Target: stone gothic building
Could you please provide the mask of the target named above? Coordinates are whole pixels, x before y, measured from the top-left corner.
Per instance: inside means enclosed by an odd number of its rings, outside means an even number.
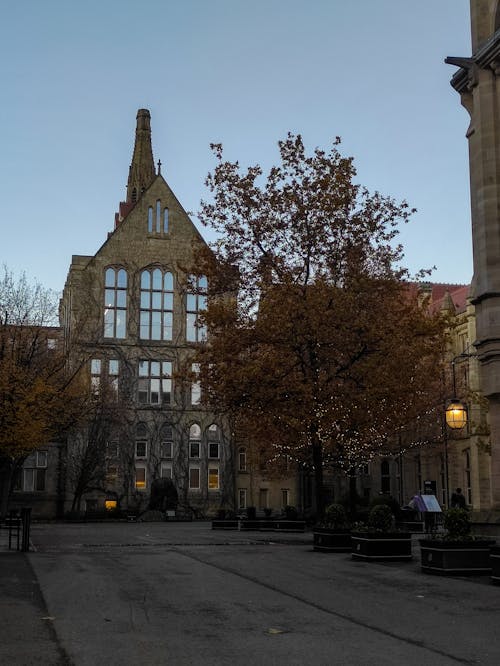
[[[74,368],[81,366],[86,373],[96,404],[86,428],[69,434],[62,463],[59,444],[45,455],[36,454],[35,465],[59,462],[47,468],[47,480],[43,490],[51,490],[51,497],[55,502],[58,486],[59,502],[56,510],[99,510],[112,507],[144,509],[149,501],[152,482],[159,478],[171,478],[177,488],[180,506],[187,511],[206,513],[223,504],[232,504],[234,493],[232,452],[224,425],[200,407],[200,386],[197,380],[197,366],[191,361],[193,349],[206,335],[198,320],[206,298],[206,278],[192,274],[195,251],[204,241],[161,174],[161,164],[155,169],[151,144],[150,112],[142,108],[138,112],[134,151],[128,177],[126,202],[120,202],[114,229],[94,256],[73,255],[60,304],[60,332]],[[55,514],[54,502],[45,502],[42,513]]]

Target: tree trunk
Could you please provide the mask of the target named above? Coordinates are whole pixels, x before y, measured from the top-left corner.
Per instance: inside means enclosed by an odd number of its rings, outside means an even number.
[[[323,453],[321,444],[318,442],[316,437],[314,436],[312,446],[312,456],[314,472],[315,486],[316,520],[320,520],[323,516],[324,512],[324,499],[323,468],[323,458],[322,453]]]
[[[357,479],[355,469],[349,469],[349,513],[352,520],[355,520],[356,516],[356,507],[358,495],[357,490]]]

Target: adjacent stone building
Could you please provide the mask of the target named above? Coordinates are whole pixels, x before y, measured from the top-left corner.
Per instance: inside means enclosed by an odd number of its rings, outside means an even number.
[[[489,402],[489,413],[491,432],[491,491],[492,507],[500,512],[500,77],[500,0],[471,0],[472,55],[468,57],[450,57],[445,61],[460,68],[452,78],[452,85],[460,95],[462,104],[470,115],[470,124],[466,133],[469,145],[474,273],[471,288],[471,301],[475,308],[477,337],[475,341],[480,367],[482,389]]]

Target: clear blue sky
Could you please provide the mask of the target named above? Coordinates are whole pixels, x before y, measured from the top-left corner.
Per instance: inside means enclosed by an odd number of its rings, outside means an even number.
[[[446,55],[470,56],[469,0],[140,0],[0,0],[0,95],[0,182],[1,210],[0,263],[59,292],[63,287],[72,254],[95,254],[111,229],[119,201],[123,199],[134,139],[136,110],[145,107],[151,110],[154,157],[163,161],[162,172],[186,210],[196,212],[205,193],[204,178],[214,164],[208,144],[222,141],[228,159],[239,159],[242,165],[261,163],[265,168],[278,161],[277,143],[289,130],[301,133],[308,148],[327,148],[336,135],[342,136],[342,152],[355,157],[359,181],[370,189],[404,199],[419,210],[402,236],[410,270],[437,265],[433,281],[469,283],[472,275],[468,158],[465,134],[469,119],[449,81],[455,69],[443,63]]]

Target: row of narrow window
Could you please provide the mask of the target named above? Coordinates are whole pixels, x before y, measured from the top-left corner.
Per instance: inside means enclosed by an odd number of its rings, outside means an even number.
[[[141,339],[171,341],[173,336],[173,320],[174,282],[172,273],[157,268],[142,271],[140,285],[140,318],[139,333]],[[122,339],[127,336],[127,272],[123,269],[108,268],[105,272],[104,317],[104,337]],[[186,295],[186,340],[190,342],[200,342],[206,339],[206,327],[201,323],[200,316],[207,306],[207,280],[205,276],[191,276],[189,281],[190,289]]]
[[[207,468],[207,486],[209,490],[218,490],[220,486],[220,479],[219,460],[221,456],[220,430],[216,424],[211,424],[206,431],[206,451],[208,459]],[[189,429],[189,455],[188,486],[190,490],[201,490],[201,462],[202,431],[200,426],[194,422]],[[140,490],[146,490],[147,484],[148,464],[148,430],[146,424],[140,422],[136,429],[135,456],[136,460],[135,469],[135,489]],[[168,461],[173,458],[173,427],[166,423],[161,429],[160,455],[162,459],[160,466],[160,477],[173,479],[173,463]],[[119,455],[119,447],[118,442],[109,442],[107,446],[107,456],[108,460],[106,478],[108,484],[112,486],[116,484],[118,479],[118,469],[116,460]]]
[[[198,491],[202,490],[202,471],[199,465],[190,465],[188,472],[188,489],[191,491]],[[136,464],[135,471],[135,486],[136,490],[143,491],[147,489],[148,485],[148,467],[144,464]],[[209,491],[216,491],[220,489],[220,470],[218,465],[209,465],[207,471],[207,487]],[[170,478],[175,482],[176,480],[173,475],[172,465],[162,463],[160,473],[162,478]]]
[[[137,374],[137,400],[140,405],[171,405],[173,395],[172,374],[172,361],[149,360],[139,360]],[[119,386],[120,364],[118,359],[109,359],[106,364],[100,359],[91,359],[90,366],[91,388],[93,393],[98,395],[102,388],[103,382],[107,382],[107,386],[118,396]],[[199,380],[200,367],[199,363],[191,363],[192,378],[190,392],[190,402],[193,407],[201,404],[201,384]]]
[[[162,208],[161,201],[157,199],[155,207],[151,206],[148,207],[148,219],[147,224],[149,233],[169,233],[169,209],[166,207]]]

